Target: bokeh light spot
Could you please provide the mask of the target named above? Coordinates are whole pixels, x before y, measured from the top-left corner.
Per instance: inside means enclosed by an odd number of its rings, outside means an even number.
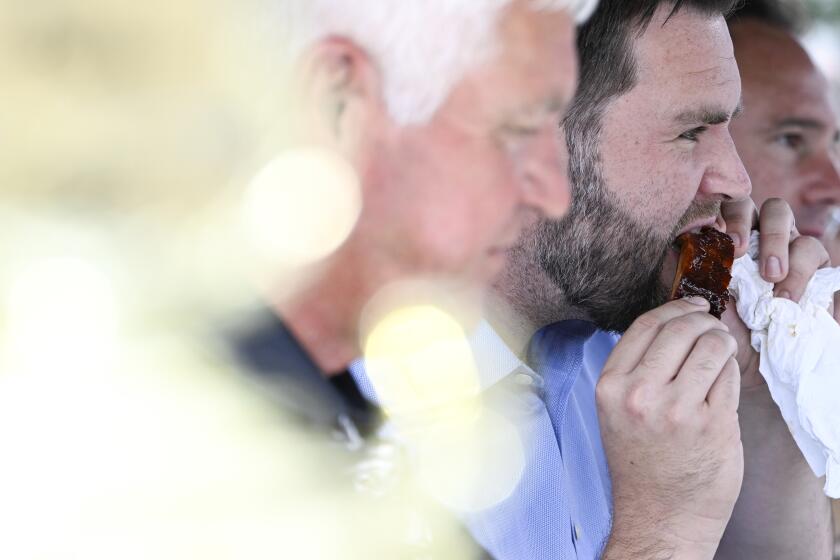
[[[412,305],[391,311],[371,330],[364,347],[367,372],[387,412],[392,415],[423,411],[457,400],[468,398],[479,392],[478,376],[471,349],[463,329],[457,319],[442,309],[433,305]]]
[[[516,487],[523,473],[525,461],[524,449],[518,429],[513,423],[500,414],[485,407],[478,410],[477,414],[461,415],[461,421],[453,421],[452,417],[425,432],[415,440],[418,476],[433,496],[448,507],[465,512],[477,511],[494,506],[509,497]]]
[[[467,512],[488,508],[506,499],[519,483],[524,467],[524,448],[517,425],[484,402],[475,361],[465,325],[470,325],[470,310],[447,298],[446,285],[417,282],[395,283],[380,292],[368,303],[363,331],[370,333],[363,340],[365,370],[392,426],[408,449],[418,479],[431,496],[449,508]]]
[[[247,235],[259,257],[273,267],[293,269],[309,265],[326,258],[345,241],[354,227],[362,207],[359,177],[350,164],[333,152],[317,148],[289,150],[272,160],[258,173],[249,186],[244,199],[244,216]]]
[[[102,367],[109,362],[113,355],[117,326],[116,297],[113,286],[105,270],[93,262],[75,256],[58,256],[37,259],[21,267],[13,278],[7,293],[5,304],[8,351],[14,368],[21,368],[28,371],[55,371],[74,372],[81,368]]]

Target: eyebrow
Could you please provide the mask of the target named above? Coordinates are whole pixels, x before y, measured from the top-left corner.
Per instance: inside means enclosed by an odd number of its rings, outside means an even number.
[[[708,125],[717,125],[726,123],[740,115],[743,111],[743,103],[739,101],[738,105],[733,112],[717,108],[707,107],[702,107],[698,109],[693,109],[682,112],[675,119],[677,123],[688,126],[700,123]]]
[[[512,114],[517,118],[559,114],[562,118],[568,108],[570,102],[560,93],[551,96],[548,100],[536,104],[519,106]]]
[[[545,106],[548,111],[552,113],[559,113],[564,114],[568,108],[569,104],[569,100],[564,96],[559,94],[552,97],[549,101]]]
[[[821,131],[825,130],[828,127],[823,123],[814,119],[795,117],[790,118],[785,118],[774,123],[773,128],[778,129],[780,128],[795,127],[806,129]]]

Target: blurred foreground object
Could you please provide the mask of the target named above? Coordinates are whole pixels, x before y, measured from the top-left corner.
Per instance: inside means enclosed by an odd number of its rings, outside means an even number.
[[[288,78],[276,61],[276,45],[264,42],[261,6],[245,2],[140,3],[117,0],[87,5],[69,1],[38,5],[5,0],[0,2],[0,72],[5,78],[0,100],[0,420],[0,523],[3,529],[0,558],[298,558],[315,559],[397,557],[419,511],[434,522],[437,511],[406,476],[386,498],[362,500],[351,484],[354,468],[345,452],[323,438],[301,431],[242,375],[219,336],[224,324],[248,321],[263,299],[253,280],[266,270],[266,253],[252,241],[264,218],[255,206],[276,203],[276,196],[251,180],[288,145]],[[335,233],[289,230],[316,241],[287,265],[289,291],[303,264],[312,265],[342,241],[360,208],[351,191],[344,199],[350,212]],[[440,530],[439,546],[454,557],[469,557],[460,535]],[[305,201],[287,192],[282,202],[298,208],[293,228],[311,228],[301,210]]]
[[[358,463],[361,485],[373,495],[393,495],[390,472],[405,454],[425,491],[459,513],[501,503],[519,482],[523,451],[517,428],[485,407],[478,394],[477,371],[466,335],[477,325],[484,290],[495,277],[523,227],[542,216],[561,217],[569,204],[569,192],[555,125],[575,91],[574,21],[591,11],[594,1],[369,0],[351,4],[335,0],[290,0],[278,3],[279,36],[289,35],[288,61],[296,73],[290,90],[296,125],[290,128],[291,148],[271,159],[251,182],[246,202],[246,227],[265,267],[261,279],[276,320],[240,339],[240,354],[280,405],[312,430],[336,433],[349,452],[366,456]],[[417,516],[419,538],[407,537],[405,554],[438,557],[439,533],[453,534],[460,524],[430,521]],[[381,413],[393,421],[380,429],[369,419],[380,412],[347,368],[359,356],[373,365],[371,383],[383,396]],[[288,290],[289,265],[306,269]],[[314,233],[305,225],[311,216],[330,227]],[[289,205],[289,195],[297,189],[308,191]],[[286,232],[287,225],[299,223],[300,231]]]

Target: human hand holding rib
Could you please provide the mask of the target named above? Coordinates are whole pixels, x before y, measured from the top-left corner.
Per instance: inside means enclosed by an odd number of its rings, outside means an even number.
[[[603,558],[610,560],[658,558],[665,554],[687,559],[712,558],[728,521],[740,489],[743,473],[743,457],[737,413],[741,375],[734,357],[738,346],[725,325],[709,314],[709,303],[702,299],[672,301],[638,318],[615,348],[606,365],[596,391],[602,436],[613,484],[614,506],[613,530]]]

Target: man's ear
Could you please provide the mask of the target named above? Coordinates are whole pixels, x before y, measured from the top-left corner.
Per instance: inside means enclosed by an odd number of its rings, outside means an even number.
[[[386,112],[382,92],[382,83],[380,71],[367,52],[348,39],[333,37],[321,41],[311,49],[305,63],[306,89],[310,105],[314,111],[314,124],[318,129],[318,136],[328,141],[349,157],[360,149],[365,148],[358,143],[370,140],[373,131],[371,127],[375,126]]]

